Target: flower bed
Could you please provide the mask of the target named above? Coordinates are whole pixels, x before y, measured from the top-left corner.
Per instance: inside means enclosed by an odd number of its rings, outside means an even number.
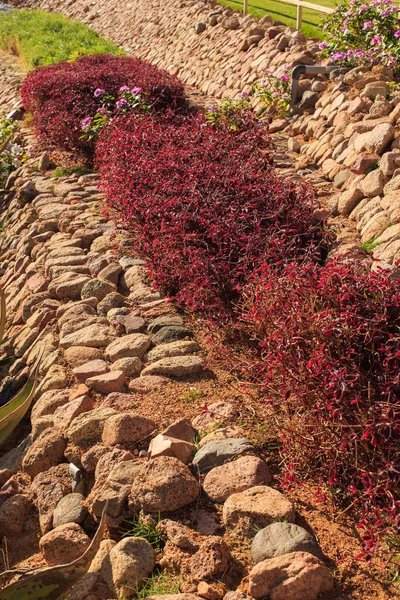
[[[290,259],[320,259],[319,248],[323,235],[320,222],[314,217],[313,193],[309,186],[294,186],[289,180],[278,177],[270,167],[268,158],[269,141],[264,128],[256,123],[237,131],[231,128],[223,129],[207,124],[202,116],[178,118],[171,115],[161,118],[135,116],[117,120],[101,137],[97,146],[96,161],[101,174],[103,188],[111,207],[118,211],[137,236],[137,249],[149,260],[156,285],[164,291],[176,297],[180,303],[192,310],[199,309],[216,317],[230,311],[239,297],[242,285],[262,260],[278,265]]]
[[[269,401],[282,409],[279,427],[282,432],[283,456],[287,469],[285,483],[290,484],[306,477],[315,482],[325,482],[339,502],[355,506],[362,517],[359,523],[366,558],[377,548],[384,534],[395,534],[398,526],[400,499],[400,359],[399,340],[400,304],[400,279],[388,279],[388,272],[368,273],[358,265],[336,261],[323,266],[291,264],[278,274],[265,265],[244,292],[243,312],[239,329],[258,343],[260,353],[251,366],[252,375],[266,391]]]
[[[346,67],[352,67],[364,64],[370,66],[378,65],[388,67],[398,71],[400,67],[400,8],[394,5],[391,0],[372,0],[368,3],[361,0],[351,0],[342,3],[335,9],[334,13],[324,18],[324,29],[327,33],[327,40],[320,44],[323,56],[329,57],[331,63]]]
[[[28,75],[22,87],[21,92],[25,109],[32,112],[37,135],[43,140],[64,150],[78,150],[88,157],[93,155],[93,142],[82,134],[82,119],[93,117],[102,108],[104,92],[115,98],[122,86],[142,88],[153,111],[162,111],[168,108],[178,111],[186,111],[188,107],[183,86],[177,78],[157,68],[149,63],[136,58],[98,55],[81,58],[73,63],[63,63],[37,69]]]

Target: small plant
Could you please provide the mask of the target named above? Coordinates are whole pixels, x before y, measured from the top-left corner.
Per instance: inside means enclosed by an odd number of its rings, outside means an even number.
[[[379,244],[379,243],[374,236],[373,238],[362,244],[363,247],[367,254],[370,254]]]
[[[263,102],[263,111],[271,118],[281,117],[287,115],[290,105],[291,96],[290,94],[291,80],[288,67],[286,67],[283,73],[279,76],[274,75],[269,69],[265,70],[262,78],[253,85],[253,94]]]
[[[99,88],[94,91],[94,96],[101,99],[101,105],[95,115],[86,117],[82,121],[82,138],[92,142],[96,141],[99,137],[105,125],[110,124],[114,116],[121,116],[125,113],[133,111],[140,113],[150,112],[151,106],[146,99],[147,94],[139,87],[136,86],[131,89],[125,85],[118,90],[118,96],[116,97]]]
[[[179,400],[186,403],[192,404],[197,400],[203,396],[203,392],[200,390],[193,388],[191,388],[191,389],[180,397]]]
[[[126,521],[125,524],[126,530],[123,537],[140,537],[146,539],[150,544],[156,548],[162,547],[163,543],[162,538],[155,525],[150,522],[144,521],[137,513],[131,519]]]
[[[88,168],[83,166],[75,166],[77,167],[65,168],[67,169],[58,168],[54,170],[53,176],[57,178],[65,177],[73,175],[80,176],[84,175],[91,172],[92,171]]]
[[[398,71],[400,67],[399,61],[400,57],[400,9],[389,0],[374,0],[370,1],[358,0],[347,0],[340,3],[332,14],[323,16],[323,28],[327,35],[327,40],[320,43],[320,49],[323,57],[329,57],[331,63],[346,67],[355,67],[359,65],[375,66],[384,66]]]
[[[0,186],[2,186],[10,173],[17,168],[26,160],[26,155],[22,147],[12,141],[13,135],[19,125],[14,121],[7,118],[4,115],[0,117]]]
[[[133,597],[138,600],[141,600],[151,596],[178,594],[180,593],[180,580],[174,575],[165,571],[157,569],[147,579],[144,585],[140,590],[136,591]]]
[[[219,105],[211,105],[206,112],[206,120],[212,127],[221,129],[225,128],[234,131],[242,130],[255,123],[255,115],[251,107],[250,98],[248,93],[243,92],[242,98],[232,100],[228,98],[223,98]]]

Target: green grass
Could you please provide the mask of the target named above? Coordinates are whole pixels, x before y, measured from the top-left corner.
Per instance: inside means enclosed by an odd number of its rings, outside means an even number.
[[[363,247],[367,254],[370,254],[379,244],[374,236],[373,238],[362,244]]]
[[[147,540],[153,547],[158,548],[162,547],[163,543],[162,538],[156,527],[149,523],[143,522],[140,516],[136,514],[133,518],[124,522],[124,532],[123,537],[128,537],[130,536],[143,538]]]
[[[55,169],[54,174],[53,172],[53,177],[59,178],[73,175],[80,176],[92,172],[89,168],[81,166],[75,166],[77,167],[65,168],[67,169],[59,168]]]
[[[146,581],[142,588],[134,592],[132,598],[136,600],[141,600],[151,596],[173,594],[180,594],[180,583],[178,578],[173,574],[157,569],[150,576]],[[127,600],[126,596],[120,596],[118,600]]]
[[[297,7],[277,0],[249,0],[248,5],[248,12],[260,18],[268,14],[275,20],[283,22],[292,27],[296,28],[296,19]],[[307,37],[322,39],[323,35],[321,27],[321,21],[318,9],[314,10],[303,7],[302,18],[303,19],[301,30]],[[243,1],[239,0],[219,0],[220,4],[230,6],[233,10],[243,11]],[[316,4],[330,8],[334,8],[336,4],[334,0],[317,0]],[[312,2],[314,0],[307,0]]]
[[[19,56],[25,69],[30,70],[39,67],[66,61],[70,62],[83,55],[105,54],[124,54],[121,50],[111,42],[101,37],[86,25],[72,21],[57,13],[50,13],[40,10],[31,11],[21,10],[14,10],[0,15],[0,48]]]

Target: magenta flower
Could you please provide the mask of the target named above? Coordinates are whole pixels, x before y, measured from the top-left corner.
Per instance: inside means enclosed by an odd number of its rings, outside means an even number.
[[[396,30],[398,31],[394,31],[394,37],[399,38],[400,38],[400,30]]]
[[[122,107],[127,105],[127,101],[124,99],[122,99],[116,102],[116,108],[118,109],[122,108]]]
[[[371,41],[371,44],[374,45],[375,45],[381,42],[382,41],[382,37],[380,36],[374,36]]]
[[[368,10],[368,6],[364,4],[365,5],[361,5],[358,10],[358,12],[362,12],[366,10]]]
[[[290,80],[290,76],[289,78],[288,74],[284,74],[280,76],[280,81],[283,82],[289,82]]]
[[[97,88],[94,93],[94,95],[96,98],[104,94],[105,92],[105,90],[100,88]]]
[[[212,105],[208,108],[208,112],[215,112],[217,109],[216,105]]]
[[[249,92],[243,91],[241,95],[242,95],[243,98],[246,98],[250,96]]]
[[[368,22],[364,22],[363,26],[363,30],[365,30],[370,29],[373,25],[372,21],[366,21]]]
[[[322,41],[324,42],[319,43],[319,49],[323,50],[324,49],[327,47],[328,43],[326,41]]]
[[[91,123],[92,119],[91,117],[85,117],[81,122],[81,127],[84,128],[88,126]]]
[[[131,94],[133,95],[137,95],[142,93],[143,91],[143,89],[139,87],[135,87],[131,90]]]
[[[129,87],[125,85],[121,87],[120,86],[119,92],[122,92],[129,91]]]

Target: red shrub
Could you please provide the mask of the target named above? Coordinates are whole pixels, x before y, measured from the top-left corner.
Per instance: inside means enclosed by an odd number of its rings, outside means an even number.
[[[322,235],[313,215],[312,190],[306,186],[296,188],[290,181],[277,176],[268,163],[269,141],[263,128],[250,120],[245,131],[237,132],[213,129],[199,116],[179,119],[170,115],[168,119],[132,117],[113,124],[97,144],[96,157],[108,203],[121,214],[137,236],[137,248],[149,260],[156,285],[168,293],[176,296],[180,303],[191,309],[201,309],[215,314],[216,308],[229,307],[239,298],[242,284],[262,260],[277,262],[317,254]]]
[[[83,118],[94,115],[101,105],[101,98],[94,98],[94,91],[100,87],[115,97],[120,87],[124,85],[141,87],[147,94],[156,112],[168,108],[180,111],[188,109],[183,86],[177,78],[157,68],[151,64],[136,58],[105,55],[85,56],[73,63],[61,63],[33,70],[25,79],[21,92],[25,109],[33,113],[36,131],[40,138],[62,149],[79,150],[89,156],[93,153],[93,145],[81,139],[81,122]]]
[[[259,343],[260,358],[254,362],[252,375],[268,390],[271,401],[277,403],[287,417],[278,425],[282,428],[283,454],[288,468],[286,482],[290,483],[298,474],[310,476],[314,482],[323,481],[340,493],[340,498],[354,502],[364,516],[361,522],[365,552],[369,553],[386,526],[400,525],[400,280],[390,280],[384,272],[368,274],[358,266],[331,261],[325,267],[289,265],[279,275],[267,265],[245,292],[241,329]]]

